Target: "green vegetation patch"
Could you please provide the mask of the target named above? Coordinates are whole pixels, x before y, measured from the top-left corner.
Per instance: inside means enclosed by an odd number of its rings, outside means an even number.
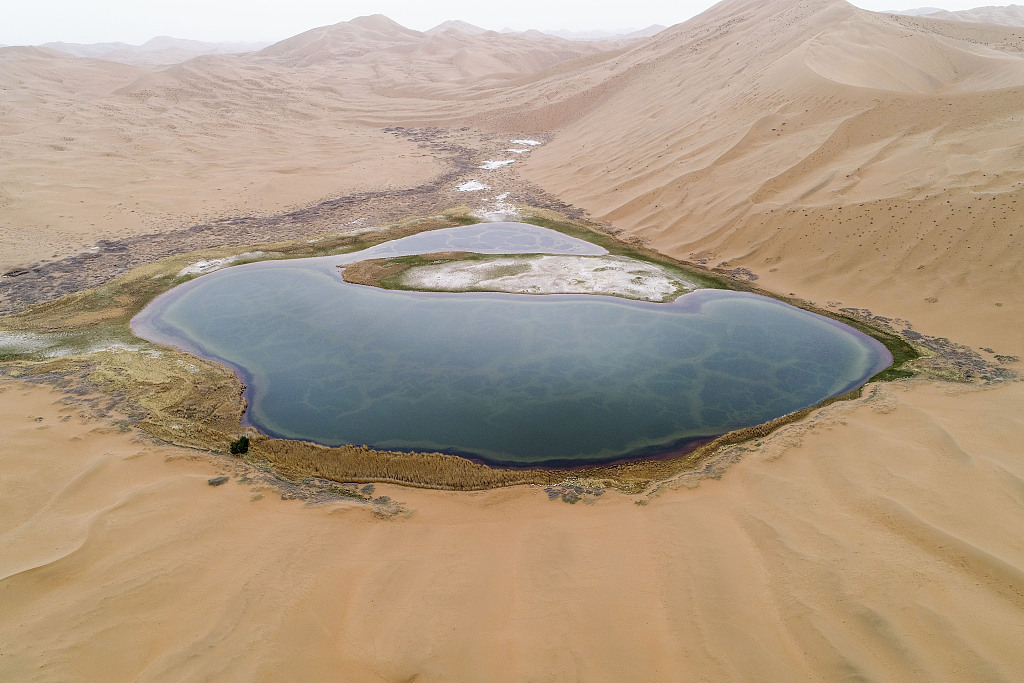
[[[342,266],[344,280],[351,283],[378,287],[383,289],[410,290],[415,289],[403,284],[403,277],[408,270],[415,267],[461,261],[480,261],[496,258],[492,255],[467,252],[450,251],[388,258],[370,259]]]

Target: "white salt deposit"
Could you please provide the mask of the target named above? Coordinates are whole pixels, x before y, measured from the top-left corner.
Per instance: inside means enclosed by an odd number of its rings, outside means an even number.
[[[490,203],[472,212],[472,215],[486,222],[502,222],[516,219],[519,215],[519,210],[515,205],[506,201],[510,193],[506,192],[494,197]]]
[[[245,260],[259,258],[265,254],[261,252],[248,252],[220,259],[202,260],[193,263],[180,270],[177,276],[198,275],[209,273],[241,260]]]
[[[107,351],[120,352],[138,351],[142,347],[133,346],[118,342],[96,345],[86,348],[78,349],[67,347],[58,347],[47,350],[43,357],[50,358],[58,358],[73,355],[85,355]]]
[[[0,331],[0,350],[10,353],[27,353],[40,350],[50,346],[53,342],[51,336],[37,333],[27,332]]]
[[[489,189],[489,186],[474,180],[472,180],[462,184],[457,187],[457,190],[463,192],[477,191],[482,190]]]
[[[479,168],[487,170],[495,170],[504,166],[514,163],[514,160],[486,160]]]
[[[510,148],[503,151],[512,153],[521,154],[532,150],[529,148]]]
[[[509,141],[514,144],[524,145],[531,146],[538,146],[544,143],[539,141],[528,139],[517,139]]]
[[[587,256],[554,255],[534,257],[502,257],[480,261],[458,261],[410,268],[402,277],[403,285],[416,289],[450,291],[493,291],[530,294],[545,294],[564,293],[610,295],[649,301],[665,301],[698,288],[695,284],[686,281],[658,266],[619,256]]]

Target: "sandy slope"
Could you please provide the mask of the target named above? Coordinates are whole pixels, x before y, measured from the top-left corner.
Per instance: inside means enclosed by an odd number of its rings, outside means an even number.
[[[988,6],[956,11],[950,11],[933,8],[922,8],[914,10],[904,10],[899,13],[904,14],[948,21],[979,23],[1003,24],[1014,26],[1024,26],[1024,7],[1012,4],[1007,6]]]
[[[106,62],[74,58],[30,48],[0,48],[0,84],[5,89],[0,124],[0,271],[69,255],[93,245],[97,239],[147,233],[225,216],[266,214],[353,192],[414,185],[435,176],[441,166],[411,143],[374,128],[364,127],[339,114],[339,98],[302,83],[293,83],[262,70],[256,83],[244,64],[233,57],[210,57],[212,65],[189,63],[158,72]]]
[[[963,330],[966,343],[1020,351],[1024,316],[1024,236],[1017,213],[1024,204],[1024,165],[1018,151],[1023,142],[1024,63],[1022,39],[1010,28],[982,27],[987,44],[936,34],[889,17],[861,11],[840,1],[775,3],[727,2],[627,53],[614,71],[603,65],[587,73],[602,80],[590,89],[570,91],[569,77],[555,83],[581,101],[600,90],[600,104],[592,107],[539,106],[533,115],[561,128],[553,141],[524,161],[524,176],[671,254],[750,268],[769,287],[823,303],[830,300],[908,318],[921,328],[944,337]],[[965,30],[968,25],[932,22]]]
[[[358,503],[307,507],[237,482],[213,489],[205,481],[229,465],[134,439],[100,422],[60,421],[59,396],[5,381],[0,402],[0,679],[160,680],[190,678],[507,679],[1020,680],[1024,674],[1024,544],[1019,540],[1024,492],[1024,383],[986,389],[919,382],[883,386],[868,400],[834,406],[771,437],[716,481],[671,483],[643,507],[616,493],[570,507],[530,487],[469,495],[377,487],[415,511],[409,518],[381,521]],[[866,13],[835,0],[731,1],[632,48],[563,53],[561,43],[538,46],[404,31],[377,17],[306,36],[256,58],[210,57],[158,72],[25,50],[0,50],[4,86],[0,124],[0,260],[38,259],[96,240],[223,213],[268,211],[379,184],[410,185],[436,173],[439,165],[411,143],[379,131],[383,125],[467,125],[496,134],[548,133],[551,141],[484,179],[522,177],[672,254],[751,268],[768,288],[905,318],[924,332],[1024,356],[1024,247],[1019,210],[1024,204],[1022,41],[1014,29]],[[375,48],[345,56],[361,40]]]
[[[202,459],[164,461],[172,452],[72,419],[62,424],[52,395],[14,385],[0,395],[3,467],[0,578],[0,672],[8,679],[166,680],[183,678],[344,677],[349,680],[533,680],[537,679],[638,680],[751,678],[1014,680],[1024,669],[1017,635],[1024,626],[1024,550],[1018,533],[1024,465],[1012,445],[1021,432],[1021,384],[993,391],[887,386],[872,400],[831,410],[816,422],[783,431],[717,481],[707,479],[696,489],[667,490],[642,508],[619,494],[606,494],[593,506],[552,501],[535,487],[465,495],[378,487],[416,512],[409,518],[383,522],[353,503],[308,507],[273,497],[251,502],[252,488],[233,481],[217,489],[205,483],[218,469]]]

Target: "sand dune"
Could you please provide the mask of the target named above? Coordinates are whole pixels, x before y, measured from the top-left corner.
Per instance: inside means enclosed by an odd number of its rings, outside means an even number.
[[[541,34],[532,38],[519,34],[505,34],[477,29],[471,25],[449,22],[424,33],[408,29],[381,15],[374,15],[315,29],[267,47],[258,53],[258,57],[291,67],[307,67],[326,64],[348,70],[359,64],[372,69],[373,85],[379,91],[395,87],[411,80],[428,91],[438,81],[458,81],[465,86],[467,81],[519,79],[563,61],[606,51],[616,43],[579,43]]]
[[[924,17],[949,21],[979,23],[1003,24],[1014,26],[1024,26],[1024,7],[1012,4],[1007,6],[989,6],[957,11],[950,11],[934,8],[922,8],[914,10],[906,10],[898,13],[911,16]]]
[[[96,239],[148,233],[233,215],[260,215],[311,204],[329,196],[417,185],[441,172],[440,160],[380,129],[397,124],[452,123],[464,107],[458,94],[475,82],[480,87],[546,70],[555,64],[602,53],[607,44],[572,42],[548,36],[539,41],[490,32],[482,37],[452,30],[431,36],[404,28],[379,15],[310,31],[247,56],[204,56],[158,70],[71,57],[45,48],[1,48],[0,82],[13,93],[0,114],[0,154],[7,161],[0,170],[0,229],[5,247],[0,256],[0,272],[66,256],[92,246]]]
[[[84,418],[48,390],[4,379],[0,395],[0,678],[16,680],[225,678],[710,680],[737,679],[1020,680],[1024,672],[1024,548],[1019,539],[1024,471],[1024,383],[984,386],[916,380],[875,386],[863,400],[833,405],[762,440],[726,453],[713,478],[681,477],[640,498],[611,492],[570,506],[532,486],[471,494],[376,487],[395,500],[388,520],[374,504],[335,502],[306,505],[225,457],[173,448],[121,432],[112,418]],[[865,12],[838,0],[729,1],[636,45],[611,45],[458,30],[419,34],[378,15],[308,32],[253,55],[204,57],[160,70],[71,57],[39,48],[0,48],[0,268],[63,256],[101,239],[187,226],[210,217],[271,212],[365,189],[412,187],[448,170],[452,162],[434,149],[465,147],[465,173],[452,178],[443,202],[477,201],[456,186],[485,179],[491,195],[536,186],[670,255],[750,269],[765,287],[828,305],[867,308],[982,353],[1024,356],[1024,248],[1019,212],[1024,206],[1024,47],[1015,28]],[[476,168],[516,138],[545,140],[497,171]],[[392,126],[445,128],[436,146],[381,129]],[[222,472],[233,478],[217,488],[206,481]]]
[[[0,49],[0,79],[16,93],[0,115],[0,155],[6,160],[0,169],[0,272],[72,254],[105,239],[191,225],[224,216],[266,214],[352,192],[413,185],[435,176],[440,166],[412,144],[375,128],[362,127],[337,111],[344,106],[332,92],[289,82],[273,72],[250,73],[243,62],[213,57],[216,68],[188,63],[158,73],[112,63],[39,53],[26,56],[22,48]]]
[[[422,33],[404,27],[382,15],[373,15],[359,18],[332,26],[316,28],[267,47],[260,51],[260,55],[290,66],[305,66],[334,58],[357,58],[380,50],[399,51],[403,45],[414,45],[423,37]]]
[[[1018,541],[1019,496],[1024,466],[1005,441],[1024,430],[1018,407],[1024,396],[1019,385],[996,390],[885,386],[871,400],[839,408],[776,435],[718,480],[705,480],[696,490],[674,484],[641,508],[625,495],[606,493],[595,505],[568,505],[536,488],[461,494],[377,487],[415,512],[409,518],[380,521],[362,504],[338,503],[304,507],[257,483],[209,487],[205,480],[223,471],[205,458],[170,460],[176,453],[73,418],[65,423],[47,391],[10,386],[1,396],[5,440],[0,450],[4,476],[0,624],[5,653],[0,668],[7,678],[151,680],[185,677],[332,677],[342,670],[349,679],[574,679],[821,678],[1014,680],[1024,668],[1016,636],[1024,625],[1024,553]]]
[[[980,45],[939,38],[930,34],[911,32],[894,32],[892,25],[861,21],[852,21],[820,33],[805,47],[805,62],[818,75],[843,84],[863,88],[913,93],[954,93],[1017,87],[1024,85],[1024,59],[1019,55]]]
[[[76,56],[118,62],[140,66],[158,66],[175,64],[198,56],[210,54],[232,54],[249,52],[265,48],[267,43],[222,42],[214,43],[160,36],[137,46],[119,42],[109,43],[82,44],[57,42],[47,43],[46,47]]]
[[[832,300],[914,320],[922,328],[944,337],[961,320],[967,344],[1020,350],[1024,301],[1017,285],[1024,276],[1024,252],[1015,215],[1024,179],[1017,149],[1024,141],[1017,114],[1024,103],[1021,48],[1000,44],[987,45],[928,34],[839,2],[725,3],[627,53],[615,71],[599,64],[591,72],[605,71],[597,85],[528,114],[562,126],[552,142],[526,160],[520,172],[546,189],[635,234],[665,253],[752,269],[767,286],[821,302]],[[569,77],[557,81],[568,93]],[[984,29],[1012,35],[1013,29]]]

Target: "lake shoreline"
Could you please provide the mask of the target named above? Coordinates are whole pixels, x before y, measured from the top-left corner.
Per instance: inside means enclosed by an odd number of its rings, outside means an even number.
[[[526,212],[521,221],[552,228],[573,236],[586,235],[612,253],[638,255],[642,258],[666,262],[724,284],[725,288],[765,294],[772,298],[840,321],[862,331],[879,340],[889,348],[902,351],[895,366],[915,367],[926,375],[938,378],[962,380],[966,377],[994,371],[986,366],[979,367],[977,359],[958,355],[957,347],[923,337],[915,341],[926,344],[922,352],[916,351],[886,319],[874,320],[870,313],[855,310],[832,311],[769,292],[763,292],[749,281],[739,280],[728,273],[680,262],[656,253],[640,245],[623,243],[610,235],[545,211]],[[545,471],[542,475],[510,476],[512,471],[489,468],[496,474],[507,471],[510,475],[488,476],[484,488],[522,483],[551,483],[567,476],[596,476],[627,490],[640,490],[654,482],[666,479],[684,470],[693,468],[721,446],[736,442],[737,434],[727,434],[685,456],[655,461],[642,461],[602,468],[564,469]],[[234,437],[230,431],[212,442],[208,436],[198,439],[186,437],[172,425],[154,426],[160,419],[145,419],[132,422],[165,441],[206,449],[219,450],[218,440],[223,439],[225,444]],[[167,266],[154,265],[135,270],[141,274],[127,281],[138,282],[144,276],[146,281],[157,284],[143,288],[142,298],[135,301],[131,308],[138,310],[161,291],[167,291],[174,283],[160,284],[160,272],[173,270],[176,274],[188,261],[182,258],[165,259]],[[442,488],[481,488],[470,482],[452,482],[445,476],[434,477],[430,483],[420,484],[405,475],[395,478],[376,476],[369,472],[353,473],[350,479],[361,481],[392,481],[409,485]],[[38,322],[62,307],[57,302],[35,308],[23,315],[9,316],[3,322],[20,319],[22,324],[7,329],[22,330],[34,329],[33,320]],[[41,362],[34,368],[17,368],[13,373],[21,375],[44,372],[73,373],[80,363],[73,355],[62,362]],[[819,405],[773,422],[741,433],[743,439],[758,438],[780,426],[801,418]],[[315,245],[309,240],[297,241],[301,252],[290,257],[309,257],[308,249],[318,249],[322,254],[338,247],[339,241],[320,238]],[[295,247],[276,245],[271,249],[264,244],[244,247],[246,252],[263,251],[267,259],[289,258],[288,250]],[[233,372],[221,366],[238,386],[239,403],[236,436],[239,429],[246,432],[242,419],[247,410],[243,396],[244,386]],[[423,224],[421,219],[411,219],[400,224],[410,226],[412,233],[444,226]],[[201,252],[202,258],[226,257],[237,251]],[[454,214],[447,224],[463,224],[461,214]],[[915,361],[921,352],[931,353],[924,364]],[[371,235],[374,243],[378,243],[389,233]],[[106,287],[117,292],[121,283],[116,282]],[[449,458],[469,462],[462,458],[438,455],[450,463]],[[78,303],[71,306],[67,316],[83,304]],[[885,379],[886,371],[875,376],[872,380]],[[843,397],[835,397],[824,402],[830,403]],[[290,469],[292,477],[300,472]],[[272,463],[271,459],[262,459],[263,463]],[[945,349],[951,349],[952,353],[944,355]],[[129,284],[129,290],[138,286]]]

